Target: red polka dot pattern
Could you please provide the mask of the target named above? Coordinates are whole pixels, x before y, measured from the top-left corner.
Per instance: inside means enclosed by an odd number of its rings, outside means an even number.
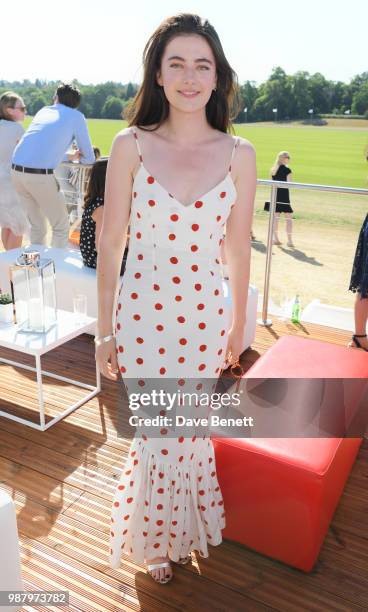
[[[209,390],[222,367],[227,341],[227,314],[220,276],[220,245],[223,229],[237,195],[229,174],[223,181],[192,205],[185,206],[167,192],[145,168],[143,158],[139,157],[142,165],[134,180],[131,208],[129,258],[117,302],[116,319],[116,353],[120,371],[129,392],[148,393],[151,389],[150,379],[159,378],[164,389],[166,379],[174,381],[182,393]],[[170,426],[162,423],[158,429],[159,435],[151,436],[140,433],[133,440],[113,502],[110,538],[111,554],[114,567],[118,567],[121,553],[131,555],[133,562],[144,563],[144,551],[151,551],[151,556],[165,556],[168,550],[173,561],[184,556],[196,547],[202,554],[207,555],[207,541],[215,545],[221,542],[221,531],[225,526],[223,502],[216,475],[212,442],[204,436],[186,438],[184,433],[172,436]],[[198,520],[202,521],[206,537],[198,543],[198,534],[191,529]],[[170,416],[170,410],[160,410],[160,417]],[[150,136],[142,133],[142,140]],[[194,473],[195,480],[188,479]]]

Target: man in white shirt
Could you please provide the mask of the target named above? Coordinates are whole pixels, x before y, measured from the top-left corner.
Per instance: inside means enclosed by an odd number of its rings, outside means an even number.
[[[78,89],[72,85],[62,84],[57,88],[53,105],[44,107],[36,114],[28,129],[14,151],[12,162],[12,181],[27,212],[31,227],[31,244],[46,244],[47,218],[52,227],[52,246],[64,248],[68,244],[69,221],[65,199],[54,174],[55,168],[63,161],[79,160],[83,164],[93,164],[95,159],[84,115],[76,109],[80,103],[81,95]],[[77,141],[78,149],[71,154],[65,154],[73,140]]]

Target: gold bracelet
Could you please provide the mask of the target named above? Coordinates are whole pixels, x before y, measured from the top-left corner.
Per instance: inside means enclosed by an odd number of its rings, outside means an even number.
[[[96,346],[99,346],[104,343],[108,342],[116,337],[115,336],[114,334],[113,334],[102,337],[95,337],[94,341]]]

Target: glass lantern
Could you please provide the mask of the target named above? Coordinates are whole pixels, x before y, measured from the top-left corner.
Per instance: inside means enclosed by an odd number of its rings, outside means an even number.
[[[15,308],[15,321],[23,331],[42,333],[48,331],[57,321],[56,301],[55,268],[54,262],[50,259],[41,259],[38,251],[26,249],[10,268],[10,278],[13,301]]]

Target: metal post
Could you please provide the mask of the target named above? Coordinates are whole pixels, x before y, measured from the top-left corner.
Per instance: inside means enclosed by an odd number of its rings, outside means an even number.
[[[96,391],[99,392],[101,391],[101,375],[100,370],[96,362]]]
[[[43,432],[45,429],[45,415],[44,398],[43,394],[42,375],[41,360],[40,355],[35,355],[36,367],[36,374],[37,382],[38,396],[40,411],[40,427]]]
[[[257,323],[264,326],[272,326],[272,320],[267,318],[268,312],[269,289],[270,285],[271,262],[272,258],[273,231],[275,215],[277,190],[276,186],[272,185],[271,190],[271,197],[269,213],[269,220],[267,244],[265,273],[264,288],[262,312],[262,318],[257,320]]]
[[[81,164],[78,169],[78,186],[77,207],[77,215],[78,220],[80,220],[82,216],[83,203],[84,183],[84,173],[85,169]]]

